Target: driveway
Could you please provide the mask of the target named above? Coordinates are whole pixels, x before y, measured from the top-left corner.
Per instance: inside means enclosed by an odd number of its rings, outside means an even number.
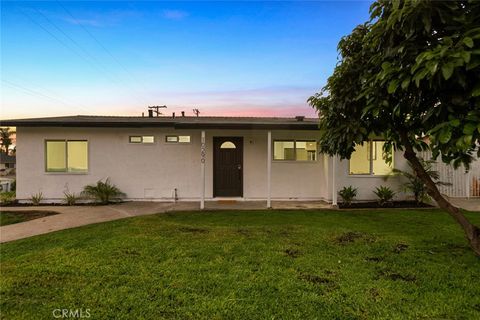
[[[11,241],[52,232],[97,223],[115,220],[130,217],[146,215],[171,211],[184,211],[199,210],[199,202],[140,202],[135,201],[112,205],[102,206],[40,206],[18,207],[5,207],[0,209],[4,211],[21,211],[40,210],[57,212],[58,214],[24,222],[0,227],[0,243]],[[207,201],[204,207],[208,210],[252,210],[265,209],[266,205],[265,201]],[[319,201],[308,201],[304,202],[290,201],[274,201],[271,206],[275,209],[317,209],[330,207],[327,203]]]

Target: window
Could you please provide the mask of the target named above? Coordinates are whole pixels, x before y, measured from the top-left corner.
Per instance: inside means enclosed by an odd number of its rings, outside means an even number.
[[[186,135],[179,135],[181,136],[173,135],[167,135],[165,141],[168,143],[190,143],[191,141],[191,137]]]
[[[316,141],[300,140],[292,140],[290,141],[274,141],[273,159],[276,160],[304,161],[317,161],[317,146]]]
[[[132,143],[140,143],[149,144],[154,143],[154,136],[130,136],[129,138],[129,142]]]
[[[236,147],[234,143],[230,141],[226,141],[221,144],[220,149],[236,149]]]
[[[79,140],[47,140],[45,146],[46,150],[45,154],[46,158],[46,172],[73,172],[82,173],[88,171],[88,142]]]
[[[388,175],[391,171],[393,167],[393,161],[391,165],[386,162],[386,155],[383,151],[384,141],[370,141],[360,145],[355,146],[355,150],[352,154],[349,163],[349,173],[352,175]]]

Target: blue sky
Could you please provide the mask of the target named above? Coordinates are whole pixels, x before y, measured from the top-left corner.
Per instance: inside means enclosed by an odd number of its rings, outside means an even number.
[[[370,1],[309,2],[115,2],[71,1],[33,2],[1,1],[1,77],[2,103],[1,118],[32,117],[77,114],[138,115],[149,105],[168,105],[168,112],[186,110],[188,115],[194,107],[199,108],[202,115],[291,116],[300,114],[313,116],[314,112],[306,103],[306,99],[324,85],[337,60],[336,46],[341,37],[349,33],[357,25],[367,20]]]

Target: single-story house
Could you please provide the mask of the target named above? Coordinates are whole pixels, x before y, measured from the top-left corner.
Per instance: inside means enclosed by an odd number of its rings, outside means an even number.
[[[5,172],[9,169],[14,169],[16,166],[16,156],[12,155],[9,155],[4,152],[0,152],[0,171]]]
[[[338,192],[342,187],[351,185],[358,188],[358,200],[374,200],[374,188],[384,184],[398,190],[399,182],[396,177],[385,181],[383,177],[391,172],[392,166],[386,163],[382,151],[383,141],[371,141],[357,148],[351,159],[342,161],[318,152],[318,119],[300,117],[288,118],[236,117],[183,117],[65,116],[1,121],[1,126],[17,126],[17,199],[25,202],[41,191],[45,201],[62,201],[65,191],[79,193],[85,185],[107,178],[124,192],[129,200],[171,201],[200,201],[202,208],[205,200],[225,199],[252,200],[266,200],[269,207],[272,200],[324,200],[336,205]],[[406,163],[401,153],[395,153],[393,167],[404,168]]]

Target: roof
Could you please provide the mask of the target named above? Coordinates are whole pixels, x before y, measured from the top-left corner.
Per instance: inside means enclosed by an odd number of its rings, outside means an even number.
[[[0,163],[16,163],[16,158],[15,156],[7,155],[3,152],[1,152],[0,155]]]
[[[194,117],[187,116],[174,118],[170,116],[150,117],[114,116],[96,116],[79,115],[75,116],[70,116],[4,120],[0,120],[0,126],[31,127],[172,127],[176,129],[277,129],[300,130],[318,130],[318,119],[314,118],[305,118],[301,121],[296,118],[254,117],[208,117],[206,116]]]

